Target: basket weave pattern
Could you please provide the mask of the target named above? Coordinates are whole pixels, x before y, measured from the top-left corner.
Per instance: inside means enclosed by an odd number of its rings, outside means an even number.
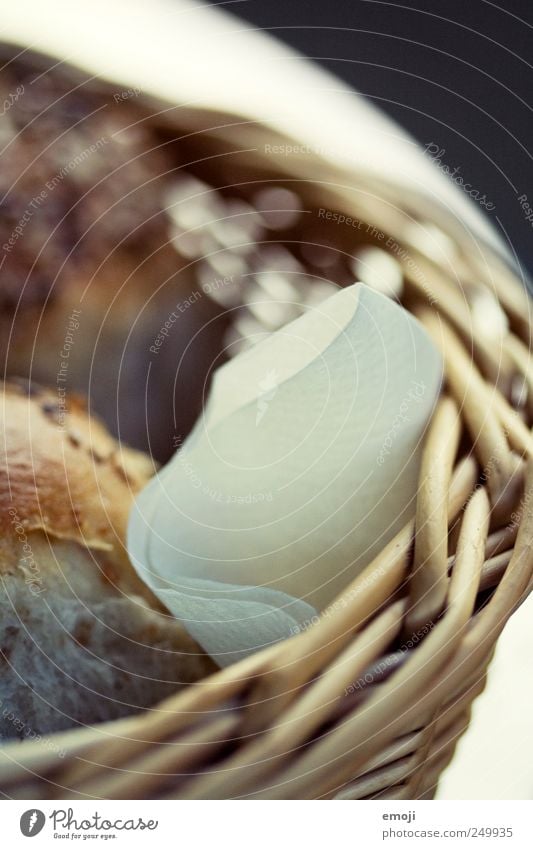
[[[468,725],[472,701],[481,692],[498,635],[533,583],[533,467],[530,460],[533,375],[529,354],[529,301],[522,287],[499,261],[491,262],[489,286],[509,318],[511,332],[495,345],[475,326],[470,307],[456,278],[411,248],[431,283],[431,295],[405,267],[406,305],[422,321],[445,358],[445,384],[425,439],[415,516],[315,623],[289,640],[258,653],[175,696],[142,715],[101,726],[64,733],[37,743],[8,744],[0,752],[0,789],[8,798],[175,798],[186,799],[233,798],[277,799],[344,798],[424,799],[433,797],[439,775],[452,757],[457,740]],[[527,388],[527,400],[517,408],[511,401],[518,380]],[[469,276],[488,274],[462,253]],[[402,232],[390,219],[386,229],[401,241]],[[375,211],[366,208],[367,221]]]

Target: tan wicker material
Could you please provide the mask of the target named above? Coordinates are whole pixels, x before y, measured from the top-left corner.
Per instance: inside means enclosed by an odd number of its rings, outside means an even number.
[[[472,702],[482,689],[498,635],[533,583],[533,463],[532,459],[533,371],[530,358],[529,302],[523,286],[489,248],[475,250],[450,217],[417,198],[400,198],[391,187],[375,186],[362,176],[356,192],[353,178],[322,164],[320,184],[316,181],[317,165],[308,157],[283,166],[320,197],[323,205],[372,222],[406,250],[427,281],[412,273],[412,264],[399,259],[405,271],[403,304],[421,320],[444,355],[446,381],[425,440],[415,516],[315,623],[289,640],[247,658],[136,717],[97,727],[63,733],[38,742],[9,743],[0,752],[0,791],[10,798],[308,799],[312,798],[381,799],[433,798],[439,775],[452,757],[457,740],[468,725]],[[437,263],[410,241],[408,226],[416,210],[447,232],[456,249],[451,263]],[[509,318],[509,335],[490,338],[474,317],[467,288],[474,280],[496,298]],[[253,149],[256,138],[245,141],[228,127],[225,142]]]

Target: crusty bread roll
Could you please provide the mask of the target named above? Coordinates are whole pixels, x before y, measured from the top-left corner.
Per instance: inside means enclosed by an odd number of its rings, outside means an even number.
[[[178,249],[173,220],[167,209],[175,191],[187,184],[177,148],[158,134],[150,118],[161,106],[147,107],[137,91],[123,97],[114,85],[102,83],[53,59],[0,44],[0,103],[9,102],[10,93],[22,92],[1,117],[0,186],[0,359],[5,377],[24,376],[45,385],[55,385],[60,351],[68,351],[68,389],[89,398],[91,412],[97,411],[115,436],[165,462],[175,449],[173,437],[187,434],[201,410],[203,387],[227,322],[217,318],[222,312],[210,298],[199,298],[193,309],[180,311],[180,306],[200,284],[195,277],[196,265]],[[150,350],[170,315],[177,310],[180,317],[157,356]],[[77,316],[78,330],[72,328],[71,315]]]
[[[148,457],[119,445],[96,419],[88,417],[81,403],[74,399],[65,407],[64,399],[55,392],[9,384],[0,389],[0,504],[0,738],[23,737],[116,718],[151,705],[183,685],[202,678],[215,668],[178,622],[170,617],[135,573],[124,547],[127,516],[134,495],[154,471]]]
[[[243,124],[234,117],[179,104],[175,109],[135,90],[122,91],[56,59],[0,44],[0,102],[12,103],[0,125],[0,261],[0,356],[5,376],[23,375],[46,385],[55,385],[59,353],[68,348],[68,389],[88,397],[90,407],[120,439],[166,463],[197,421],[213,369],[235,352],[238,336],[275,328],[294,317],[299,304],[334,291],[330,284],[347,285],[354,281],[352,256],[358,244],[372,240],[365,229],[342,227],[326,185],[295,177],[294,158],[267,152],[273,146],[281,151],[292,145],[270,129]],[[251,304],[250,312],[239,308],[243,302]],[[72,315],[80,327],[72,330]]]

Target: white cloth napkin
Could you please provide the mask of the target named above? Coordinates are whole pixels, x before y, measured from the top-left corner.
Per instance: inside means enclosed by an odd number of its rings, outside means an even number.
[[[439,390],[442,371],[441,358],[421,326],[409,313],[384,296],[359,283],[342,290],[217,371],[204,414],[178,453],[141,493],[130,517],[128,543],[130,556],[141,577],[221,667],[308,626],[413,513],[422,436]]]

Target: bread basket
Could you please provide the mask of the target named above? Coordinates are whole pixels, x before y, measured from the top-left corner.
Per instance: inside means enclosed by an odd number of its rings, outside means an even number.
[[[201,176],[221,188],[239,186],[245,195],[252,185],[275,183],[298,193],[308,214],[301,230],[284,236],[286,244],[306,242],[306,227],[313,225],[313,244],[322,210],[332,212],[325,242],[347,256],[356,246],[384,245],[401,266],[404,284],[402,303],[424,324],[445,359],[445,384],[425,438],[415,516],[327,609],[296,636],[241,661],[132,718],[3,746],[0,752],[0,792],[10,799],[430,799],[463,731],[468,727],[472,702],[483,691],[487,668],[501,629],[532,588],[533,550],[532,368],[530,358],[530,304],[523,282],[494,246],[475,238],[444,205],[413,189],[408,192],[374,174],[336,166],[316,152],[260,123],[245,125],[231,116],[193,107],[175,113],[149,107],[161,130],[186,140],[184,150],[201,151]],[[235,292],[230,317],[236,337],[252,320],[261,324],[261,316],[252,315],[245,288]],[[495,308],[509,331],[488,330],[481,303]]]

